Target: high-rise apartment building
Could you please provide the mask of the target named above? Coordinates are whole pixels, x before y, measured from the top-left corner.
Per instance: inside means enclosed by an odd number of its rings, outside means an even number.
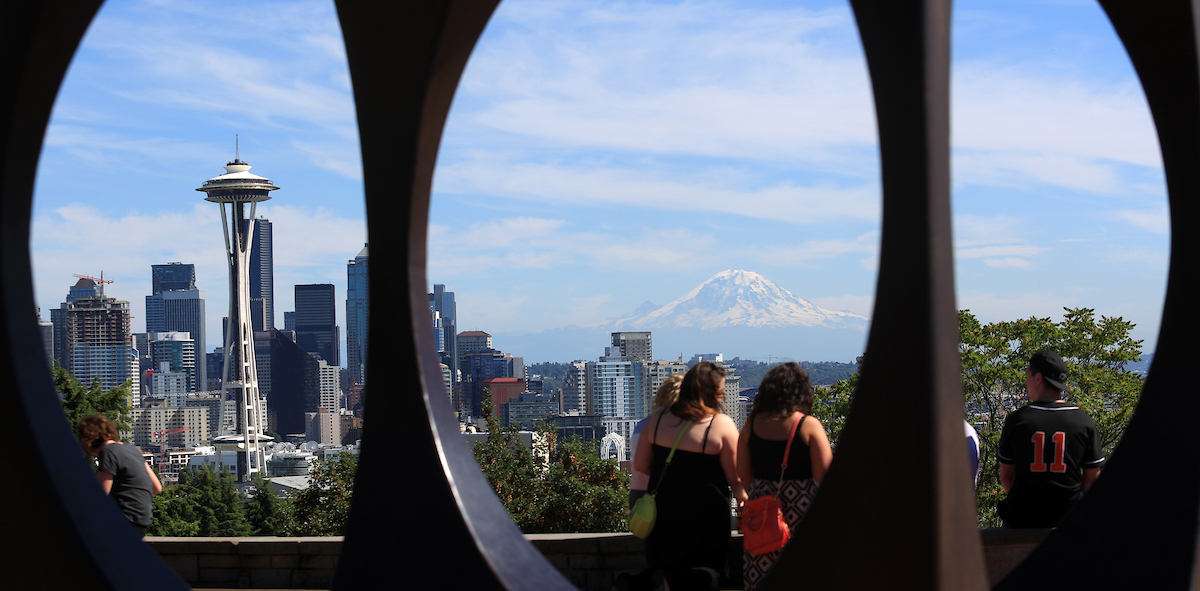
[[[588,414],[603,414],[606,418],[641,419],[636,414],[640,392],[639,373],[634,371],[634,362],[629,358],[621,355],[618,347],[606,347],[604,355],[596,362],[587,362],[587,394]]]
[[[459,364],[459,349],[457,345],[457,318],[455,298],[454,292],[445,291],[445,285],[436,283],[433,287],[433,292],[428,294],[431,313],[436,312],[440,321],[442,333],[440,356],[440,361],[448,365],[455,380],[461,379],[461,373],[462,369]]]
[[[587,362],[583,360],[576,360],[569,364],[563,381],[561,405],[563,412],[587,412]]]
[[[67,326],[67,313],[68,307],[73,305],[78,300],[82,298],[96,298],[100,296],[100,292],[94,280],[82,278],[70,287],[64,303],[58,308],[51,309],[51,320],[53,336],[53,348],[52,352],[53,358],[64,368],[68,367]]]
[[[340,368],[329,364],[324,360],[318,360],[319,388],[319,407],[335,414],[339,413],[341,406],[341,394],[340,381],[338,376]]]
[[[145,297],[146,333],[163,332],[185,332],[190,334],[195,346],[197,358],[201,358],[207,351],[206,340],[206,317],[204,293],[196,288],[194,264],[172,263],[152,265],[152,294]],[[197,363],[192,387],[194,392],[207,388],[207,363]]]
[[[295,285],[295,316],[297,344],[306,351],[316,354],[333,366],[340,366],[340,328],[336,325],[335,288],[334,284]]]
[[[63,367],[85,384],[99,377],[101,388],[107,390],[120,386],[127,380],[131,381],[131,393],[136,396],[139,392],[138,360],[131,336],[129,302],[105,296],[92,279],[81,278],[71,290],[65,302],[52,315],[55,319],[56,355]]]
[[[456,347],[457,366],[461,368],[465,367],[464,358],[471,353],[477,351],[492,350],[492,342],[491,335],[483,331],[466,331],[456,336],[457,348]]]
[[[347,270],[346,314],[347,330],[347,356],[346,365],[354,382],[360,384],[366,384],[367,351],[369,340],[369,300],[368,245],[364,244],[363,248],[353,260],[348,261]]]
[[[653,360],[651,332],[612,332],[611,337],[611,346],[618,349],[621,356],[628,357],[631,361],[640,362],[647,362]]]
[[[640,395],[635,414],[639,418],[644,417],[654,410],[654,400],[658,390],[668,377],[672,375],[685,373],[689,369],[687,365],[681,361],[671,360],[654,360],[637,364],[641,377],[642,391]]]
[[[252,331],[266,331],[275,327],[274,307],[273,260],[273,227],[270,221],[261,216],[254,222],[253,245],[250,258],[249,284]]]
[[[188,332],[156,332],[148,334],[148,343],[151,367],[157,372],[162,372],[165,365],[167,371],[186,375],[186,392],[195,392],[199,390],[197,379],[199,374],[196,359],[196,348],[195,343]],[[164,397],[163,393],[152,389],[152,393],[157,397]]]

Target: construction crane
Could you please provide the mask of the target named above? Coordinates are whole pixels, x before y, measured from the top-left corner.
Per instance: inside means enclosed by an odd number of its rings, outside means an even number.
[[[99,278],[81,274],[73,274],[74,277],[93,281],[99,285],[99,292],[102,299],[104,295],[104,284],[106,283],[110,284],[115,282],[112,280],[105,280],[103,277],[103,269]]]

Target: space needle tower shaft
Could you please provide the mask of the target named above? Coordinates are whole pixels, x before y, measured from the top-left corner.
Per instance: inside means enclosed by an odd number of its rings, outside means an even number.
[[[222,399],[236,401],[237,409],[234,439],[240,439],[237,443],[237,476],[239,481],[249,481],[251,474],[265,470],[264,446],[266,426],[262,424],[264,404],[259,395],[250,307],[249,268],[253,243],[256,203],[270,199],[270,191],[279,189],[266,178],[249,173],[250,166],[237,156],[224,167],[227,173],[207,180],[198,190],[207,194],[206,200],[220,205],[229,270],[229,320],[226,332]]]

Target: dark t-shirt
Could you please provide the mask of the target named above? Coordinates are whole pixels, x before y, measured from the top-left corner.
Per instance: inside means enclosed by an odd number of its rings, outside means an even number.
[[[1053,527],[1081,493],[1083,469],[1101,467],[1104,462],[1097,428],[1092,418],[1084,411],[1070,403],[1034,401],[1007,416],[997,453],[999,462],[1015,466],[1015,481],[1001,510],[1001,516],[1013,527]]]
[[[147,527],[151,524],[152,485],[143,456],[138,448],[132,445],[113,443],[101,447],[98,452],[99,470],[113,474],[114,478],[110,494],[126,517],[135,525]]]

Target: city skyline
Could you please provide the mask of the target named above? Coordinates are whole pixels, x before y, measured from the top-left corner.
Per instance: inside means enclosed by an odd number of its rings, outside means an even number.
[[[586,6],[507,0],[499,6],[467,67],[443,136],[431,207],[428,280],[458,294],[458,331],[481,329],[495,335],[598,323],[633,311],[646,299],[662,306],[722,268],[755,270],[821,307],[871,316],[878,245],[878,159],[871,96],[852,14],[845,3],[600,3]],[[292,285],[345,282],[343,266],[367,242],[352,94],[334,9],[329,3],[248,3],[219,9],[137,2],[103,6],[71,67],[56,104],[38,172],[32,242],[37,302],[44,310],[58,305],[74,272],[116,278],[108,293],[132,303],[135,331],[145,317],[139,303],[149,290],[146,266],[174,261],[197,264],[197,283],[217,311],[227,308],[216,216],[190,190],[233,157],[233,133],[241,133],[241,157],[285,188],[258,212],[275,224],[276,325],[292,304]],[[1161,307],[1169,238],[1160,157],[1140,86],[1103,13],[1094,4],[962,2],[955,4],[952,79],[957,304],[986,321],[1061,314],[1062,306],[1085,306],[1135,322],[1146,351],[1153,351]],[[218,341],[220,313],[209,313],[209,344]],[[339,300],[337,324],[348,326]]]

